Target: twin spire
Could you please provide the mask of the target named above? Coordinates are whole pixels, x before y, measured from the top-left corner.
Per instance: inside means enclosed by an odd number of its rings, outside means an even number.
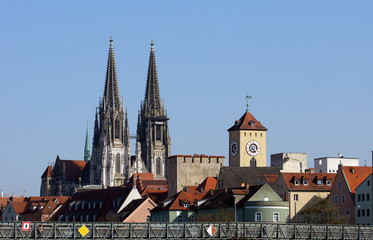
[[[154,43],[152,39],[150,46],[151,44],[151,49],[150,53],[148,70],[146,88],[145,93],[144,106],[144,110],[146,114],[150,114],[151,113],[154,115],[164,115],[163,106],[161,105],[161,101],[159,88],[158,79],[154,49]]]
[[[118,85],[118,84],[115,61],[112,36],[111,38],[110,36],[110,46],[109,50],[107,68],[105,84],[104,95],[104,103],[109,106],[113,109],[119,107],[120,101]]]

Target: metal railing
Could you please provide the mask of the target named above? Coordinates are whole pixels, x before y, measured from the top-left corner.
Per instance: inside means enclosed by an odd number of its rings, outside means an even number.
[[[0,239],[84,239],[189,239],[206,238],[229,239],[333,239],[373,239],[373,226],[326,225],[292,224],[252,223],[91,223],[37,222],[32,222],[28,231],[22,231],[22,222],[0,222]],[[81,234],[79,231],[84,224],[87,228],[89,233]],[[211,236],[207,230],[212,226],[217,231]]]

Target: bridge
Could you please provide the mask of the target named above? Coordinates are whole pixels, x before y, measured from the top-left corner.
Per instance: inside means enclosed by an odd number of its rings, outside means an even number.
[[[106,239],[318,239],[322,240],[337,239],[355,239],[359,240],[368,239],[373,239],[373,226],[339,225],[321,225],[299,224],[252,223],[148,223],[75,223],[53,222],[34,222],[24,225],[20,222],[0,222],[0,239]]]

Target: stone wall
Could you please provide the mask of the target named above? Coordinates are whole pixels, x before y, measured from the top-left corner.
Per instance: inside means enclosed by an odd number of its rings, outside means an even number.
[[[168,195],[171,196],[176,193],[182,190],[184,186],[194,186],[198,185],[207,177],[217,177],[218,174],[221,167],[224,166],[225,161],[225,157],[223,156],[191,155],[175,155],[168,158]]]

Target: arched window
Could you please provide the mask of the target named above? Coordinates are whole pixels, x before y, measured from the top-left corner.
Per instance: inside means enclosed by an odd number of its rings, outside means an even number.
[[[273,222],[279,222],[279,213],[275,212],[274,214],[273,212]]]
[[[255,158],[251,158],[250,163],[250,167],[256,167],[257,166],[257,162]]]
[[[121,166],[120,161],[120,154],[118,153],[116,154],[115,167],[115,173],[120,173],[120,164]]]
[[[250,127],[255,127],[255,121],[251,120],[249,123]]]
[[[156,174],[159,175],[161,174],[161,160],[159,156],[156,160]]]
[[[120,138],[120,123],[118,119],[116,119],[115,122],[115,138],[118,139]]]

